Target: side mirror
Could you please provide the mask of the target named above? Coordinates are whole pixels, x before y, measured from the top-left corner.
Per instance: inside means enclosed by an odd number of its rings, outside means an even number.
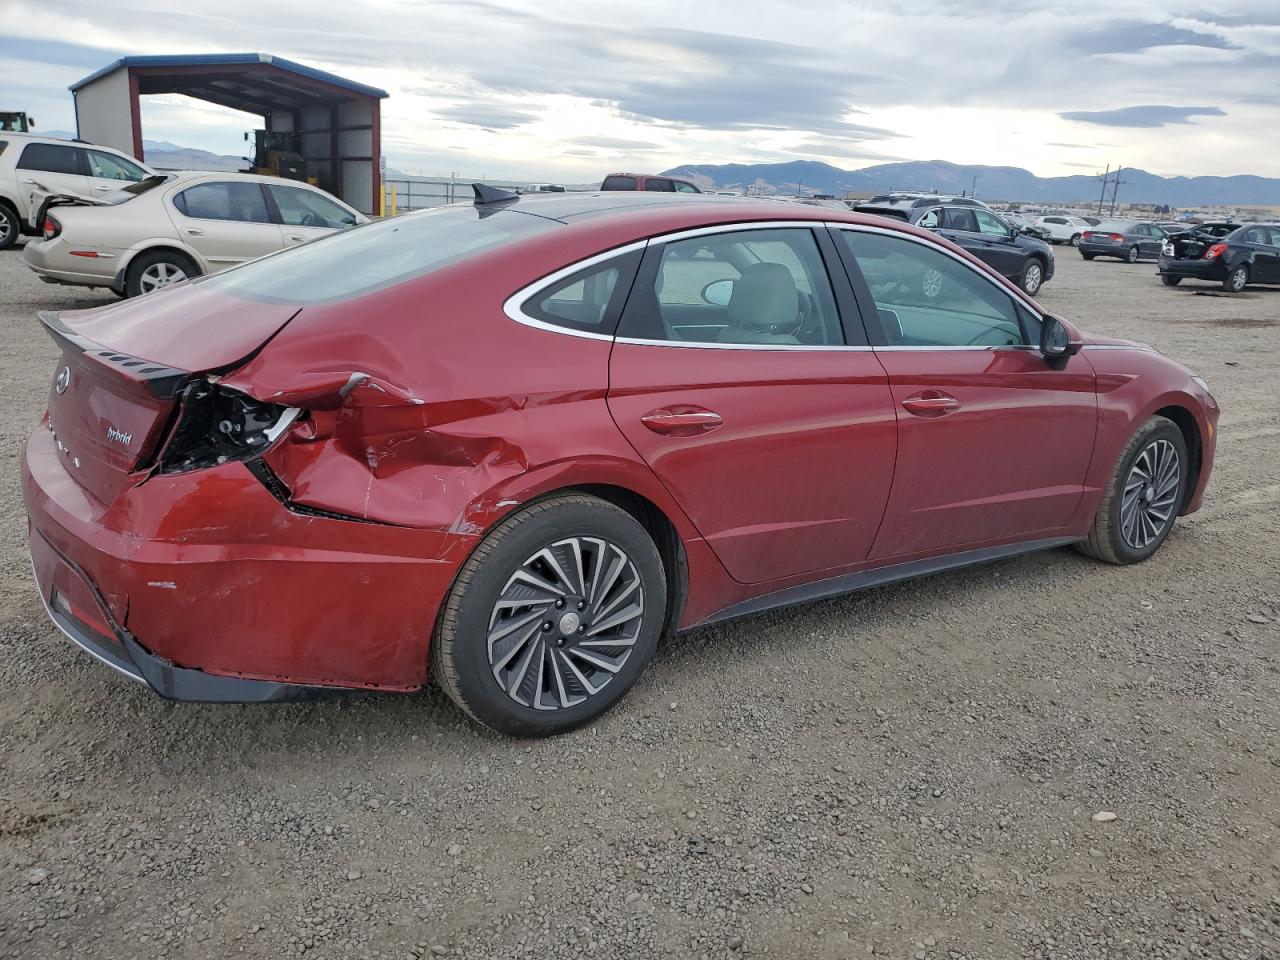
[[[1057,370],[1065,366],[1071,356],[1079,352],[1083,344],[1080,334],[1067,322],[1051,314],[1046,314],[1042,322],[1039,349],[1048,365]]]
[[[701,298],[708,304],[719,306],[727,306],[731,299],[734,287],[734,281],[729,279],[724,279],[708,283],[701,291]]]

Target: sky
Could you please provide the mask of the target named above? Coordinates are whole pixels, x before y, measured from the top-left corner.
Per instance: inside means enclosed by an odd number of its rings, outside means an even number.
[[[1024,167],[1043,177],[1100,172],[1109,162],[1167,175],[1280,175],[1280,8],[1279,0],[1127,0],[1123,5],[999,0],[901,0],[897,2],[619,1],[503,0],[193,2],[0,0],[0,109],[27,109],[45,130],[75,129],[69,85],[122,55],[264,51],[390,91],[383,105],[383,151],[390,166],[414,174],[581,183],[617,170],[653,172],[688,163],[769,162],[814,158],[849,170],[894,160],[934,160]],[[176,96],[143,98],[143,136],[227,154],[244,154],[243,132],[260,125],[260,119]]]

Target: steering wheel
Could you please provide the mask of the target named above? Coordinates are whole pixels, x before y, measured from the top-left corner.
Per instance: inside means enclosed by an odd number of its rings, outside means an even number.
[[[307,227],[314,227],[321,226],[319,219],[312,211],[306,211],[301,216],[299,225]]]

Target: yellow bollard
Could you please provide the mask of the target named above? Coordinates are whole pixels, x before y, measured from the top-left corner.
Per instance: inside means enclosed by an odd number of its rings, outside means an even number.
[[[385,218],[387,185],[384,182],[379,201],[379,209],[378,214],[379,218]]]

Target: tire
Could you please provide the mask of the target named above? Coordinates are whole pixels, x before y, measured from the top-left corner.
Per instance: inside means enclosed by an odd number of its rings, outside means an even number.
[[[1249,275],[1248,267],[1242,264],[1230,271],[1227,276],[1222,282],[1222,289],[1228,292],[1237,293],[1242,292],[1247,286]]]
[[[1158,550],[1172,529],[1186,496],[1189,473],[1189,459],[1185,440],[1179,428],[1167,418],[1156,416],[1147,420],[1133,435],[1121,454],[1109,482],[1087,539],[1077,545],[1081,552],[1096,559],[1113,564],[1131,564],[1146,560]],[[1134,489],[1134,501],[1125,501],[1125,489],[1143,467],[1135,467],[1144,456],[1143,464],[1155,466],[1152,483]],[[1169,450],[1176,454],[1176,486],[1170,491],[1158,486],[1166,476],[1161,465],[1166,463],[1155,450],[1167,456]],[[1135,509],[1150,519],[1164,510],[1165,516],[1153,533],[1135,513]],[[1150,538],[1145,541],[1135,534],[1139,529]]]
[[[1135,264],[1139,262],[1140,256],[1140,251],[1138,246],[1134,245],[1129,247],[1126,253],[1125,261],[1130,264]]]
[[[476,721],[497,731],[519,737],[545,737],[570,730],[601,717],[629,691],[650,660],[665,626],[667,582],[661,556],[646,529],[623,509],[592,496],[570,493],[534,503],[500,523],[477,547],[460,572],[442,608],[430,652],[433,677],[456,704]],[[605,609],[596,627],[632,610],[639,601],[640,612],[590,641],[593,609]],[[530,585],[522,573],[550,584],[567,597]],[[557,577],[546,557],[549,553],[565,573]],[[600,637],[625,641],[614,648],[601,644]],[[592,666],[587,657],[606,662],[608,669]],[[615,566],[619,569],[607,585],[595,576],[608,577]],[[520,624],[503,632],[503,623]],[[575,568],[581,557],[581,582]]]
[[[1077,233],[1072,235],[1070,239],[1070,245],[1074,247],[1078,247],[1081,239],[1081,235]]]
[[[1171,287],[1179,285],[1183,277],[1167,275],[1162,275],[1161,278],[1163,284]]]
[[[1091,261],[1095,258],[1095,254],[1081,251],[1082,258],[1087,261]]]
[[[199,270],[189,258],[180,253],[164,250],[140,253],[130,264],[126,273],[125,288],[125,296],[129,298],[136,297],[187,278],[199,276]]]
[[[1020,282],[1022,289],[1030,296],[1035,296],[1043,283],[1044,268],[1042,263],[1037,257],[1030,257],[1026,264]]]
[[[0,203],[0,250],[10,249],[16,244],[21,233],[21,224],[15,211],[5,203]]]

